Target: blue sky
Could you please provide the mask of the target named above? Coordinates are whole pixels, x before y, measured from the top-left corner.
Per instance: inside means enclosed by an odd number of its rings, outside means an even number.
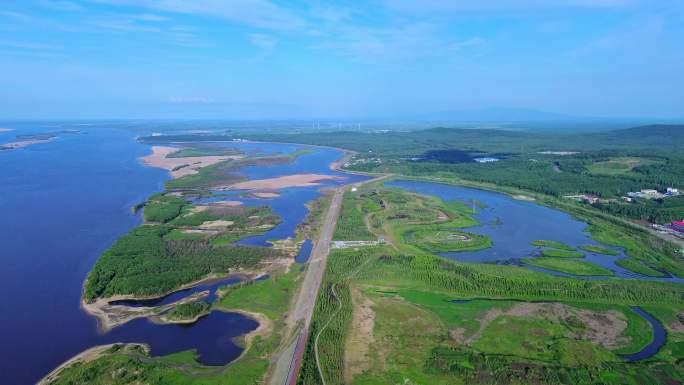
[[[575,115],[618,117],[684,117],[684,0],[446,0],[308,1],[232,0],[3,0],[0,4],[0,118],[211,118],[246,119],[428,116],[432,113],[489,107],[530,108]]]

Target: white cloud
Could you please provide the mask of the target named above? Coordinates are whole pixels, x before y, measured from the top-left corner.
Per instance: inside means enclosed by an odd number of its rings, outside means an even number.
[[[39,3],[45,7],[53,10],[71,12],[78,12],[83,10],[82,6],[74,2],[69,1],[45,0],[44,0]]]
[[[248,36],[249,41],[254,45],[259,48],[265,51],[270,51],[274,48],[278,41],[274,37],[264,34],[257,33],[253,33]]]
[[[371,28],[355,26],[341,26],[334,30],[329,39],[320,44],[315,45],[314,48],[327,50],[339,55],[348,57],[355,61],[367,63],[386,63],[397,64],[402,61],[415,58],[436,57],[442,57],[467,48],[482,45],[486,40],[476,37],[454,42],[447,40],[442,34],[439,25],[430,23],[414,23],[412,24],[404,24],[386,28]]]
[[[168,21],[169,19],[170,18],[163,16],[154,14],[144,13],[146,14],[141,14],[133,15],[132,17],[137,20],[149,22],[159,22]]]
[[[645,0],[384,0],[385,7],[396,10],[413,13],[469,12],[496,12],[519,11],[538,11],[565,8],[615,8],[628,6],[641,2]]]
[[[187,14],[223,19],[256,27],[281,30],[295,29],[305,24],[304,19],[283,7],[266,0],[194,0],[190,1],[182,0],[89,0],[93,2],[115,5],[123,5],[139,7],[174,13]]]

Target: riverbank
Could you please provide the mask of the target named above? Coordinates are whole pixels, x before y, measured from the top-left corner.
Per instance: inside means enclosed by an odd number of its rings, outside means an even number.
[[[264,271],[254,272],[241,272],[238,274],[231,274],[223,276],[212,275],[191,283],[186,284],[174,290],[168,291],[159,295],[149,296],[121,295],[117,295],[105,298],[99,298],[92,302],[87,302],[84,297],[81,300],[81,308],[88,314],[96,318],[98,322],[98,328],[100,332],[105,333],[128,322],[139,318],[154,317],[160,323],[175,323],[169,322],[158,316],[158,315],[172,308],[177,305],[188,303],[205,298],[209,295],[209,291],[204,291],[192,294],[171,303],[156,307],[152,306],[137,306],[113,305],[112,302],[123,301],[140,301],[160,299],[175,293],[190,289],[206,283],[233,278],[239,278],[244,281],[257,279],[267,274],[266,269]]]
[[[123,345],[126,347],[138,346],[146,352],[149,352],[149,347],[144,344],[130,344],[112,343],[93,347],[82,352],[71,358],[60,365],[40,380],[36,385],[48,385],[57,379],[62,371],[78,363],[83,364],[94,361],[102,356],[115,347]]]

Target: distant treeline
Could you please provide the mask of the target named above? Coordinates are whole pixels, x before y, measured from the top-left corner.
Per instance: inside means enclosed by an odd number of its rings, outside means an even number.
[[[684,130],[684,126],[655,125],[591,134],[546,134],[497,130],[436,128],[422,131],[378,133],[336,132],[309,134],[285,134],[251,135],[251,139],[306,143],[334,146],[359,151],[358,161],[349,167],[356,171],[400,173],[404,175],[454,177],[528,190],[558,197],[566,195],[588,194],[615,201],[596,205],[601,210],[626,217],[660,223],[684,218],[684,200],[670,198],[663,200],[624,202],[618,199],[629,192],[650,189],[664,190],[668,187],[684,188]],[[589,168],[592,164],[622,157],[638,157],[652,161],[635,167],[627,172],[608,175],[592,173]],[[492,163],[462,163],[468,153],[505,153],[506,158]]]

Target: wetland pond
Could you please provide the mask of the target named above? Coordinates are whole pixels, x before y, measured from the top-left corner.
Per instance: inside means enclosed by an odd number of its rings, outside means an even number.
[[[619,278],[682,282],[684,279],[674,277],[656,278],[639,275],[615,264],[618,259],[625,257],[624,251],[617,247],[603,245],[595,241],[586,230],[587,224],[574,218],[568,213],[528,201],[516,200],[505,194],[458,186],[428,182],[400,180],[384,183],[389,187],[398,187],[414,193],[439,197],[445,201],[458,200],[473,206],[477,212],[473,217],[479,221],[480,225],[463,230],[474,233],[488,236],[493,242],[492,246],[483,250],[441,253],[442,256],[464,262],[483,263],[513,264],[559,276],[588,279],[606,279],[606,276],[578,276],[528,265],[521,261],[525,258],[540,256],[541,248],[530,244],[536,240],[549,240],[559,242],[577,248],[578,252],[584,254],[583,261],[595,264],[611,271]],[[579,248],[584,245],[591,245],[614,250],[617,255],[607,255],[585,252]]]
[[[232,341],[259,326],[257,322],[240,314],[214,311],[191,325],[159,325],[144,319],[136,319],[103,334],[98,329],[96,320],[80,309],[82,282],[100,254],[117,239],[141,223],[140,215],[131,215],[131,207],[163,189],[163,183],[170,178],[165,170],[142,166],[138,158],[150,153],[150,146],[136,142],[134,133],[100,124],[84,126],[80,124],[57,122],[51,125],[12,122],[13,134],[35,134],[55,130],[80,129],[83,134],[60,136],[51,141],[20,149],[0,152],[0,212],[0,237],[3,247],[0,281],[4,292],[11,293],[0,308],[3,329],[0,333],[0,370],[5,384],[33,384],[64,361],[93,346],[116,342],[147,343],[155,357],[194,348],[200,362],[211,365],[223,365],[239,356],[243,350]],[[314,173],[341,176],[345,179],[326,181],[317,186],[281,189],[274,199],[236,198],[247,205],[270,205],[283,221],[265,234],[241,240],[242,244],[268,246],[268,240],[290,237],[307,214],[306,203],[318,197],[320,188],[356,181],[359,177],[330,170],[329,165],[343,155],[339,150],[287,144],[228,142],[220,144],[235,148],[249,155],[287,154],[308,149],[288,164],[244,168],[238,171],[252,180],[301,173]],[[216,287],[234,281],[216,281],[143,303],[127,303],[134,306],[157,305],[169,303],[198,291],[207,290],[214,296]],[[217,192],[217,200],[236,192]]]

